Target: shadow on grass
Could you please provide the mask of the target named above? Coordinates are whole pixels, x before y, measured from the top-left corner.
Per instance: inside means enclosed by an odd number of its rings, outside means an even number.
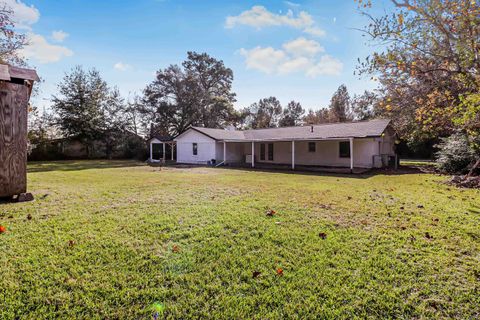
[[[392,169],[373,169],[355,168],[352,174],[349,168],[318,167],[310,166],[297,166],[295,170],[292,170],[289,165],[258,165],[254,168],[240,165],[228,165],[226,166],[215,167],[215,169],[226,170],[233,170],[253,172],[263,172],[272,173],[293,174],[307,175],[320,176],[327,176],[343,178],[346,177],[358,179],[367,179],[377,175],[394,175],[417,174],[426,173],[415,167],[403,167],[403,166],[396,170]],[[185,169],[190,168],[206,167],[202,165],[194,165],[176,164],[168,166],[171,167]]]
[[[73,171],[93,169],[103,169],[116,168],[135,167],[142,166],[146,165],[142,162],[133,160],[69,160],[67,161],[60,161],[38,162],[29,162],[27,171],[30,173],[42,172],[55,171]]]

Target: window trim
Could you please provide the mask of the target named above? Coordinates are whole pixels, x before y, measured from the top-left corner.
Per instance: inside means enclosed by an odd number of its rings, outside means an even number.
[[[308,152],[311,153],[315,153],[316,151],[316,142],[308,142]],[[310,147],[313,146],[313,148]]]
[[[350,141],[340,141],[339,144],[339,158],[349,158],[351,157],[350,148]],[[342,154],[342,143],[344,147],[346,145],[348,146],[348,150],[347,148],[346,153]]]
[[[198,143],[192,143],[192,155],[197,156],[198,154]]]

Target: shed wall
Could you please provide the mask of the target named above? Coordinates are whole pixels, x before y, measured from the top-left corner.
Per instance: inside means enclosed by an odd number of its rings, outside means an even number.
[[[26,192],[27,133],[27,124],[28,100],[29,90],[27,86],[12,83],[0,82],[0,197],[8,197]]]

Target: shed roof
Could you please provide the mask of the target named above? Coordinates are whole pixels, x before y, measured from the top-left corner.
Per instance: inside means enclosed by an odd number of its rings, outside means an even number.
[[[217,129],[198,127],[190,127],[194,130],[204,134],[216,140],[227,141],[244,141],[267,140],[297,140],[320,139],[333,139],[352,138],[377,137],[382,135],[391,121],[388,119],[375,119],[375,120],[351,122],[347,123],[336,123],[315,125],[261,129],[256,129],[232,131],[221,129]]]
[[[169,142],[173,141],[173,137],[171,136],[155,134],[154,134],[146,141],[149,141],[155,139],[156,139],[163,142]]]
[[[25,80],[38,81],[40,80],[35,70],[16,67],[15,66],[0,64],[0,80],[9,81],[13,78],[21,79]]]

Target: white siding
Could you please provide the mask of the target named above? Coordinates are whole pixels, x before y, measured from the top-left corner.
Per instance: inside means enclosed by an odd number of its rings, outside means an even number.
[[[339,154],[339,145],[340,141],[315,141],[316,145],[316,152],[308,152],[308,141],[295,141],[295,165],[302,165],[332,166],[339,167],[350,167],[350,158],[341,158]],[[354,139],[354,166],[368,168],[372,167],[373,163],[373,155],[378,154],[378,143],[373,139]],[[266,145],[266,160],[260,160],[260,142],[255,143],[255,161],[262,163],[291,164],[292,155],[291,152],[291,141],[286,142],[274,142],[274,161],[268,161],[268,149]],[[244,152],[251,154],[250,145],[247,145]]]
[[[204,164],[213,159],[216,159],[216,144],[215,140],[204,135],[194,130],[190,129],[175,139],[177,143],[177,163]],[[197,143],[198,149],[197,155],[193,155],[193,143]]]

